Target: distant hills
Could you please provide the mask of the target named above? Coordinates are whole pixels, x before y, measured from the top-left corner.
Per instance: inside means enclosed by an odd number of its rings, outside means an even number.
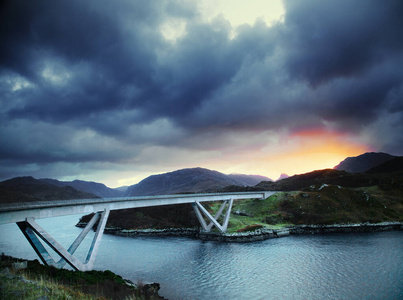
[[[363,154],[356,157],[349,157],[344,160],[338,165],[334,167],[335,170],[344,171],[351,173],[363,173],[386,162],[397,157],[386,153],[378,152],[380,153],[370,152],[367,153]]]
[[[252,187],[229,186],[219,190],[221,192],[233,192],[266,190],[277,191],[293,191],[300,190],[313,185],[329,184],[349,188],[376,186],[380,186],[387,189],[403,188],[403,157],[398,157],[383,153],[366,153],[356,157],[351,157],[346,159],[333,169],[329,169],[317,170],[302,174],[281,178],[275,182],[271,181],[263,181]],[[345,168],[351,171],[350,172],[343,170]]]
[[[403,185],[403,157],[398,157],[376,153],[370,153],[353,158],[349,158],[340,163],[336,168],[347,168],[355,172],[335,169],[318,170],[288,177],[284,175],[275,182],[266,177],[260,176],[236,174],[226,175],[216,171],[200,168],[183,169],[163,174],[149,176],[137,184],[119,190],[111,189],[100,183],[76,180],[72,181],[60,181],[52,179],[36,179],[32,177],[20,177],[0,182],[0,203],[78,199],[105,197],[132,196],[184,193],[211,192],[235,192],[265,190],[279,191],[277,199],[271,210],[264,209],[261,218],[266,223],[271,224],[289,222],[296,224],[326,224],[356,222],[377,222],[401,219]],[[190,205],[171,205],[173,206],[152,207],[111,211],[107,225],[122,228],[164,228],[197,226],[198,222]],[[359,169],[366,171],[357,173]],[[255,207],[250,210],[256,212]]]
[[[119,189],[112,189],[100,183],[79,180],[69,181],[60,181],[53,179],[35,179],[31,177],[20,177],[0,182],[0,202],[31,201],[62,199],[71,199],[100,197],[105,198],[127,196],[138,196],[185,193],[245,191],[267,190],[284,191],[300,190],[312,185],[323,184],[330,184],[349,188],[375,186],[392,187],[398,187],[403,185],[403,157],[398,157],[384,153],[366,153],[360,156],[347,158],[333,169],[318,170],[288,177],[284,174],[275,182],[266,177],[257,175],[233,174],[228,175],[212,170],[201,168],[195,168],[183,169],[167,173],[149,176],[137,184]]]
[[[335,185],[347,188],[368,187],[378,185],[386,188],[397,187],[403,187],[403,176],[395,176],[391,174],[374,173],[370,174],[364,173],[349,173],[344,171],[340,171],[332,169],[326,169],[322,170],[318,170],[303,174],[296,175],[274,182],[262,182],[255,186],[254,190],[288,191],[293,191],[300,190],[309,186],[327,184]]]
[[[241,186],[255,185],[263,180],[270,180],[269,178],[262,176],[235,174],[228,175],[212,170],[201,168],[189,168],[163,174],[149,176],[137,184],[129,187],[124,196],[135,196],[156,195],[167,194],[186,193],[209,192],[232,185]]]
[[[26,202],[37,201],[46,201],[64,199],[62,200],[75,199],[81,199],[98,198],[95,195],[77,190],[70,186],[65,186],[61,187],[29,177],[18,177],[6,181],[0,182],[0,203]]]
[[[270,178],[263,176],[259,175],[255,175],[235,174],[230,174],[226,176],[230,177],[229,178],[233,179],[238,182],[238,185],[245,186],[253,186],[261,182],[262,181],[266,181],[271,180]]]
[[[201,168],[195,168],[191,169],[185,169],[158,175],[153,175],[130,187],[123,187],[119,189],[111,189],[100,183],[79,180],[69,181],[61,181],[53,179],[36,179],[32,177],[19,177],[0,182],[0,203],[22,202],[56,200],[95,198],[99,197],[103,198],[129,196],[136,196],[183,193],[210,192],[229,185],[234,185],[243,187],[248,185],[253,186],[263,180],[271,180],[265,176],[236,174],[226,175],[219,172]]]
[[[104,184],[100,183],[84,181],[80,180],[68,181],[59,181],[54,179],[50,179],[46,178],[47,179],[40,179],[40,181],[60,187],[64,187],[69,186],[75,188],[75,189],[83,192],[90,193],[102,198],[120,197],[123,196],[124,192],[120,190],[108,188]]]

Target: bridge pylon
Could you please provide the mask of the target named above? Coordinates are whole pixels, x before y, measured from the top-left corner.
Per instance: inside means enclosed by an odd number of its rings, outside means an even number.
[[[230,217],[231,210],[233,205],[233,198],[229,199],[224,201],[217,213],[213,216],[201,205],[199,201],[195,201],[192,205],[198,219],[201,225],[204,232],[210,232],[214,225],[221,233],[225,233],[227,230]],[[223,222],[221,225],[218,220],[226,206],[227,208],[226,213],[225,213]],[[202,214],[210,220],[210,224],[209,222],[208,226]]]
[[[109,214],[109,209],[104,209],[106,210],[95,213],[90,221],[67,250],[55,240],[52,236],[36,223],[34,218],[26,218],[25,221],[17,222],[18,226],[44,264],[50,266],[62,268],[67,262],[73,269],[83,271],[92,270],[97,252]],[[94,227],[98,220],[98,226],[84,263],[80,261],[73,255],[76,250],[92,228]],[[61,257],[59,261],[55,261],[40,240],[40,239],[44,242]]]

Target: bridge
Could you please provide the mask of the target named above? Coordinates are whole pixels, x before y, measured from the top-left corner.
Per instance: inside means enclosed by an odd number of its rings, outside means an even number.
[[[111,210],[181,204],[188,203],[192,205],[203,231],[208,233],[214,226],[222,233],[226,233],[234,200],[245,199],[265,199],[276,192],[265,192],[220,193],[192,194],[111,198],[63,200],[0,204],[0,224],[16,223],[44,264],[61,268],[68,264],[75,270],[87,271],[92,269],[109,214]],[[67,250],[61,245],[48,233],[35,222],[36,219],[48,218],[68,215],[83,214],[95,213],[92,218]],[[97,228],[86,258],[83,263],[75,257],[74,253],[93,227]],[[217,213],[213,216],[203,207],[202,202],[211,202],[218,201],[223,202]],[[41,240],[61,257],[59,261],[55,261],[42,243]],[[222,224],[218,222],[226,208]]]

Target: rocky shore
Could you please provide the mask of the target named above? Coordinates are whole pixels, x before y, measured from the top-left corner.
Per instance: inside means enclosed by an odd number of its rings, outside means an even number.
[[[382,223],[369,223],[347,224],[321,225],[297,225],[289,228],[290,234],[312,234],[335,233],[347,233],[370,232],[392,231],[397,230],[403,230],[403,222],[384,222]]]
[[[225,234],[213,232],[199,233],[198,238],[204,241],[212,241],[240,243],[261,241],[272,238],[277,238],[290,235],[290,233],[288,229],[277,230],[273,230],[264,228],[255,231],[236,233],[223,233]]]
[[[290,234],[289,228],[278,230],[263,228],[253,231],[232,233],[202,232],[197,228],[178,228],[156,229],[131,229],[109,228],[105,228],[105,233],[119,236],[130,237],[187,237],[199,239],[205,241],[234,242],[242,243],[243,242],[252,242],[265,240],[271,238],[276,238],[286,236]],[[85,227],[86,223],[81,222],[76,225],[78,227]]]
[[[119,236],[130,237],[188,237],[197,238],[199,231],[197,228],[178,228],[156,229],[129,229],[109,228],[105,228],[105,233],[112,234]]]
[[[403,222],[385,222],[381,223],[336,224],[330,225],[300,225],[290,226],[286,228],[276,230],[263,228],[254,231],[230,233],[206,232],[202,232],[197,228],[178,228],[156,229],[132,229],[110,228],[105,228],[105,233],[127,237],[187,237],[199,239],[205,241],[234,242],[239,243],[261,241],[272,238],[277,238],[290,235],[303,234],[343,233],[366,232],[375,232],[399,230],[403,230]],[[78,227],[85,227],[86,223],[81,222],[76,225]]]

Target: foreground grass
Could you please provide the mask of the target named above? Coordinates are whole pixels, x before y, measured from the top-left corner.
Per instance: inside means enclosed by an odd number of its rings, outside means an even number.
[[[4,275],[0,275],[0,286],[1,288],[0,293],[1,299],[37,299],[41,297],[49,299],[78,299],[82,300],[97,299],[106,299],[106,298],[93,295],[85,294],[71,287],[65,286],[49,279],[39,278],[31,278],[29,274],[22,272],[18,272],[15,277]]]
[[[0,263],[0,299],[161,299],[158,295],[159,285],[145,285],[139,284],[135,287],[134,285],[130,285],[121,277],[109,271],[92,271],[84,272],[53,268],[42,265],[37,261],[28,261],[28,268],[20,270],[14,270],[11,265],[18,260],[8,256],[2,255]]]

